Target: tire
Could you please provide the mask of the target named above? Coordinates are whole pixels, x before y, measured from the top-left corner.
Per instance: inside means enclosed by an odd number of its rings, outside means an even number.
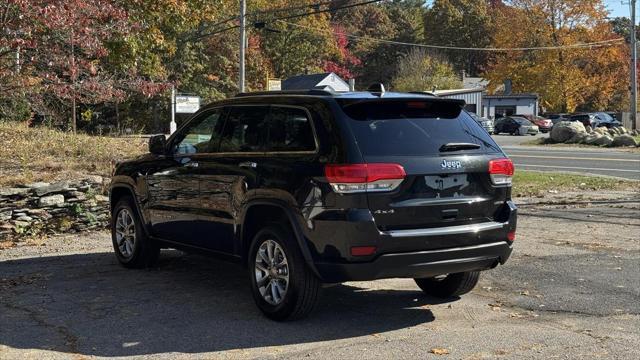
[[[144,268],[153,266],[156,262],[159,256],[160,248],[154,241],[147,236],[143,228],[143,225],[133,204],[133,199],[130,197],[122,197],[116,204],[113,210],[111,223],[112,241],[116,257],[120,264],[128,268]],[[132,224],[134,229],[128,228],[128,224]],[[127,236],[122,236],[123,232]],[[128,220],[122,220],[128,217]]]
[[[480,272],[478,271],[471,271],[473,272],[468,272],[449,274],[445,277],[441,279],[435,278],[428,278],[414,279],[416,283],[425,294],[442,298],[448,298],[462,295],[471,291],[478,283]]]
[[[286,225],[275,224],[265,227],[254,236],[249,252],[248,263],[248,270],[252,292],[256,304],[266,317],[278,321],[295,320],[306,316],[316,307],[320,288],[320,281],[307,266],[292,232]],[[272,266],[267,268],[269,255],[267,250],[271,246],[272,252],[272,258],[284,266],[280,267]],[[262,276],[261,282],[263,286],[258,286],[259,276]],[[286,287],[283,279],[286,272]],[[259,255],[259,250],[265,257]],[[257,267],[262,266],[262,270]]]

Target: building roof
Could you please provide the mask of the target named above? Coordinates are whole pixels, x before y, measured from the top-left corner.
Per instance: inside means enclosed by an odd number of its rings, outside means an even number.
[[[487,89],[485,88],[489,85],[490,81],[484,78],[480,77],[468,77],[464,76],[462,82],[463,80],[463,87],[471,89],[472,88],[482,88]]]
[[[532,93],[520,93],[518,94],[513,94],[505,95],[501,94],[493,95],[485,95],[484,98],[487,99],[512,99],[527,98],[538,99],[538,94]]]
[[[329,73],[314,74],[293,76],[283,81],[281,86],[283,90],[302,90],[318,88],[324,88],[329,87],[336,91],[348,91],[350,85],[333,72]]]
[[[457,89],[441,90],[437,90],[433,92],[435,95],[440,96],[453,95],[462,94],[484,92],[484,88],[479,87],[477,88],[471,88]]]

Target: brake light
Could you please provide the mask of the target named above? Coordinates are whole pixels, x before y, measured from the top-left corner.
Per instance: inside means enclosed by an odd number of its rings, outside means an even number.
[[[512,232],[508,232],[507,237],[508,240],[512,242],[515,240],[516,236],[516,231],[510,231]]]
[[[391,191],[397,188],[402,182],[406,176],[404,169],[401,165],[397,164],[374,163],[370,164],[330,164],[325,166],[325,175],[334,190],[339,193],[378,192]]]
[[[510,159],[506,158],[500,159],[494,159],[489,161],[489,172],[493,185],[512,185],[512,179],[515,169],[513,163]]]

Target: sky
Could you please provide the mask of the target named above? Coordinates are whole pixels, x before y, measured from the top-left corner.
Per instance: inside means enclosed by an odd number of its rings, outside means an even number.
[[[627,1],[623,1],[619,0],[604,0],[605,5],[610,11],[610,17],[630,17],[630,8]],[[636,16],[638,17],[640,14],[637,13]],[[635,11],[638,12],[638,10]]]
[[[629,0],[624,1],[620,0],[602,0],[607,8],[610,12],[610,17],[625,17],[630,18],[630,8],[628,4]],[[636,9],[637,15],[637,22],[640,22],[640,14]],[[428,0],[427,3],[430,6],[433,0]],[[638,5],[636,7],[638,10]]]

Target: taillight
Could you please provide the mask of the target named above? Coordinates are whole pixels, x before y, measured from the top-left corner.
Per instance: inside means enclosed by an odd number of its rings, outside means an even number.
[[[506,158],[490,160],[489,165],[489,171],[492,183],[495,185],[511,185],[514,172],[514,166],[512,160]]]
[[[515,240],[516,236],[516,231],[514,230],[515,231],[508,232],[507,237],[508,240],[512,242]]]
[[[339,193],[378,192],[391,191],[397,188],[402,182],[406,176],[404,169],[401,165],[397,164],[374,163],[370,164],[330,164],[325,166],[325,175],[334,190]]]

